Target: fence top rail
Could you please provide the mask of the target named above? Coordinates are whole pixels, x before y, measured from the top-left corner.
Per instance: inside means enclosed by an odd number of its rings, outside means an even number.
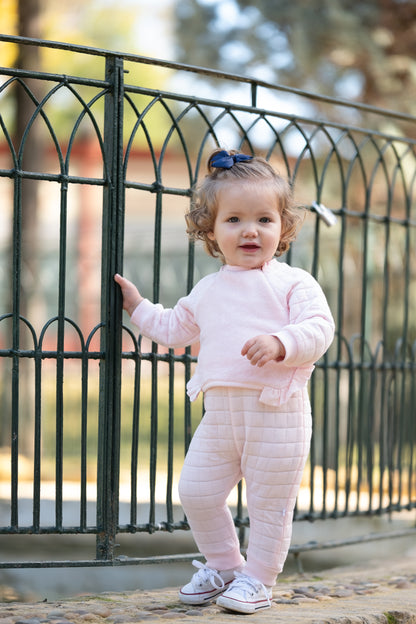
[[[245,83],[251,85],[252,89],[263,88],[288,93],[311,100],[337,106],[351,108],[373,114],[411,123],[416,123],[416,117],[411,115],[389,109],[381,108],[340,98],[335,98],[280,84],[275,84],[252,77],[186,64],[134,54],[64,42],[60,42],[12,35],[0,34],[0,42],[11,43],[19,45],[27,45],[57,49],[96,56],[121,58],[126,61],[158,66],[179,71],[183,71],[207,76],[213,78]]]

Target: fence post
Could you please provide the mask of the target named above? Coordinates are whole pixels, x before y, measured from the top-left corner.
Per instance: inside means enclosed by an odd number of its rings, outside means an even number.
[[[96,558],[100,560],[113,560],[119,513],[119,480],[120,432],[122,308],[121,295],[113,280],[114,273],[122,271],[124,221],[123,164],[123,59],[109,55],[106,61],[106,80],[112,84],[105,97],[104,138],[105,151],[104,176],[107,182],[104,190],[102,232],[101,336],[100,387],[98,435],[97,496],[97,525]]]

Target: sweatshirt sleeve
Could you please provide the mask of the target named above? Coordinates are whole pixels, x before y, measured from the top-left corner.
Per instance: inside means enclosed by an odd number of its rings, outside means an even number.
[[[312,365],[326,352],[333,340],[335,324],[323,291],[314,278],[306,272],[302,272],[302,276],[291,289],[288,296],[289,318],[289,323],[274,335],[280,339],[286,349],[286,354],[282,363],[288,366],[302,367]]]
[[[174,308],[165,308],[160,304],[153,304],[149,300],[145,299],[138,305],[131,316],[131,320],[139,329],[141,334],[154,341],[164,346],[171,348],[187,346],[198,341],[200,332],[193,315],[191,300],[191,296],[181,298]]]

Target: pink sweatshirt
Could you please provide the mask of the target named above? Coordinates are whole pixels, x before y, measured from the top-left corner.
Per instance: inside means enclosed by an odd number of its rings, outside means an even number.
[[[146,299],[139,304],[130,318],[143,335],[167,347],[174,348],[201,342],[196,371],[187,386],[188,395],[193,402],[200,392],[216,386],[244,387],[262,390],[260,400],[268,405],[280,405],[286,402],[291,395],[305,386],[314,368],[314,364],[327,350],[334,337],[334,321],[322,290],[314,278],[307,272],[273,259],[261,268],[248,270],[234,266],[224,265],[218,272],[207,276],[199,281],[188,296],[181,298],[173,309],[165,309],[159,304],[153,304]],[[260,334],[269,334],[279,337],[286,350],[285,360],[269,362],[262,367],[253,366],[246,357],[241,356],[241,350],[246,341]]]

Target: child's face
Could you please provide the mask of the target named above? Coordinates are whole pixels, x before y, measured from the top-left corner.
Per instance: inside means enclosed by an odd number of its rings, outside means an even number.
[[[264,264],[272,259],[277,249],[281,233],[281,222],[276,191],[270,184],[255,183],[228,183],[218,193],[218,209],[213,231],[208,234],[209,238],[217,243],[225,259],[226,264],[249,269],[261,268]]]

